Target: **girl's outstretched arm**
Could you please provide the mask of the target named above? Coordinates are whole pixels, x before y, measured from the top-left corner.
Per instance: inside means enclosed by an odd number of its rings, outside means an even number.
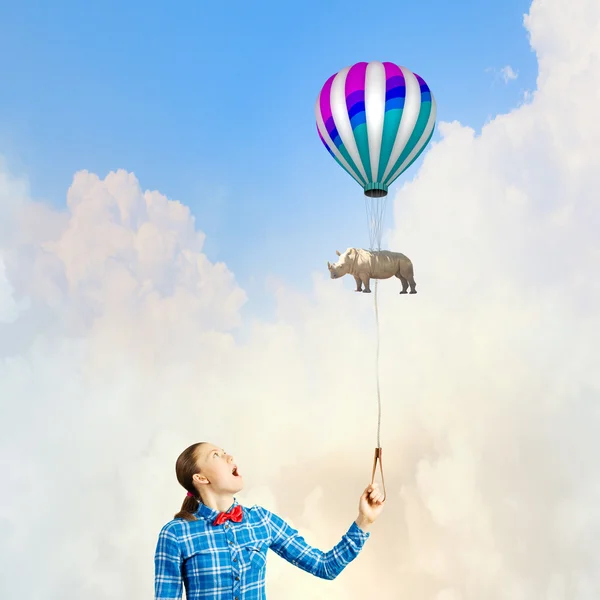
[[[329,580],[335,579],[342,571],[359,553],[370,534],[362,531],[354,521],[339,543],[329,551],[325,552],[308,544],[299,533],[276,514],[266,511],[272,536],[271,549],[290,563],[318,577]]]
[[[337,545],[327,552],[322,551],[309,545],[298,532],[277,515],[264,509],[271,533],[271,549],[292,564],[318,577],[330,580],[336,578],[342,571],[359,553],[370,534],[367,530],[380,514],[383,509],[383,497],[378,488],[377,484],[367,486],[359,500],[359,514]]]

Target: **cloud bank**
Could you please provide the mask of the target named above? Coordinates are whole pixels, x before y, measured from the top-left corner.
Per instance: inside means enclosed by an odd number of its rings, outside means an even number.
[[[369,481],[376,428],[372,297],[351,293],[352,282],[329,281],[326,272],[316,273],[310,294],[276,284],[277,312],[269,322],[244,316],[245,294],[226,265],[212,262],[203,252],[204,236],[185,205],[156,192],[144,192],[134,175],[121,170],[102,179],[89,172],[76,173],[62,213],[34,201],[25,185],[0,165],[0,455],[5,491],[0,498],[0,596],[55,600],[148,597],[152,595],[153,555],[158,528],[178,509],[184,494],[174,478],[174,459],[184,447],[196,440],[214,441],[235,454],[247,482],[242,503],[262,503],[301,529],[307,540],[326,550],[333,545],[356,516],[358,496]],[[598,209],[600,126],[594,115],[600,82],[600,6],[593,0],[579,0],[567,13],[559,0],[535,1],[525,22],[539,61],[538,87],[528,103],[488,123],[479,135],[458,123],[440,123],[441,141],[432,146],[416,177],[396,194],[390,247],[407,253],[415,262],[419,295],[398,297],[398,282],[380,283],[383,422],[382,428],[388,504],[361,556],[334,582],[319,581],[270,555],[267,593],[290,600],[360,598],[376,590],[381,597],[446,600],[597,599],[600,594],[600,470],[598,465],[600,301],[600,213]]]

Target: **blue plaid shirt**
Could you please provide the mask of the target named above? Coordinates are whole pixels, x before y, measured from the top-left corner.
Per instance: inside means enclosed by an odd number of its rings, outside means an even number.
[[[332,580],[358,555],[370,533],[364,532],[353,522],[338,544],[327,552],[311,547],[296,531],[277,515],[259,506],[243,507],[243,520],[239,523],[228,521],[215,527],[212,523],[219,512],[200,503],[195,522],[174,518],[161,529],[155,555],[155,600],[181,599],[184,584],[188,600],[265,600],[265,579],[267,552],[269,548],[294,565],[320,578]],[[234,499],[233,507],[239,503]]]

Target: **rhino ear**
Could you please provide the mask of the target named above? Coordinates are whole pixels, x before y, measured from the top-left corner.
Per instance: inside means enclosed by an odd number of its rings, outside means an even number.
[[[336,250],[336,254],[339,256],[341,256],[341,254],[339,250]]]

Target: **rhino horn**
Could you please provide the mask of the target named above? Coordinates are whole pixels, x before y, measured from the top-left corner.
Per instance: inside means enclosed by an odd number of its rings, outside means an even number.
[[[331,269],[331,265],[329,261],[327,263],[328,268]]]

